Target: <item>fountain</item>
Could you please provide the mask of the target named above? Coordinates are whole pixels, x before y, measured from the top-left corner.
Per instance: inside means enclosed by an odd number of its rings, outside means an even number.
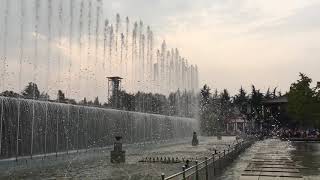
[[[106,77],[122,76],[123,80],[123,88],[128,92],[134,93],[138,91],[158,93],[167,95],[177,90],[195,91],[198,87],[198,70],[196,65],[188,65],[177,49],[169,49],[169,43],[164,41],[160,49],[156,48],[155,35],[151,27],[146,25],[143,21],[134,22],[127,17],[122,19],[120,14],[116,14],[114,24],[106,18],[103,9],[103,1],[99,0],[9,0],[1,0],[0,5],[0,22],[1,26],[0,41],[1,56],[0,69],[1,91],[9,90],[19,92],[24,89],[23,85],[31,81],[43,89],[38,95],[42,97],[37,99],[35,90],[29,99],[23,99],[20,95],[16,98],[0,97],[0,159],[5,158],[28,156],[32,157],[39,154],[48,155],[54,153],[57,157],[60,152],[66,152],[110,145],[115,134],[115,128],[119,127],[123,134],[124,143],[135,143],[143,141],[155,141],[189,137],[189,132],[193,132],[197,124],[194,119],[131,112],[70,104],[71,100],[79,101],[85,97],[91,99],[98,97],[100,101],[108,102],[106,90]],[[54,101],[58,90],[65,92],[69,99],[64,105],[58,100]]]

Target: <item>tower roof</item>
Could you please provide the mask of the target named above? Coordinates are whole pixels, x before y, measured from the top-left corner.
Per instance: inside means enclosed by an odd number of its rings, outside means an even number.
[[[114,76],[112,77],[107,77],[108,79],[113,80],[119,80],[124,79],[118,76]]]

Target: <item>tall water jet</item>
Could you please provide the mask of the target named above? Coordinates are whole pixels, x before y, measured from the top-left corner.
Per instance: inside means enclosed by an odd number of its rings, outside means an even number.
[[[141,68],[142,66],[142,70],[139,69],[138,72],[139,72],[138,79],[139,82],[143,82],[143,74],[144,66],[142,57],[143,55],[142,44],[143,44],[142,40],[143,32],[143,23],[144,22],[140,21],[139,26],[139,51],[138,68]],[[138,89],[140,90],[140,86]]]
[[[167,42],[163,41],[161,47],[161,60],[160,64],[161,62],[160,67],[160,82],[162,85],[165,85],[165,69],[166,53],[166,43]],[[160,89],[162,94],[164,91],[164,86],[162,86]]]
[[[63,5],[62,0],[59,1],[58,18],[58,45],[60,49],[62,46],[62,36],[63,20],[62,18],[63,14]],[[58,156],[59,146],[59,117],[57,117],[56,120],[56,152],[55,150],[56,156]],[[61,50],[59,50],[58,55],[58,82],[58,87],[60,87],[61,81]],[[60,112],[58,108],[57,111],[57,116],[58,116]],[[58,102],[60,102],[60,98],[58,96]]]
[[[142,70],[141,73],[141,77],[140,81],[143,82],[140,84],[144,87],[140,87],[141,92],[142,90],[144,93],[146,89],[144,88],[147,88],[143,86],[145,83],[145,76],[144,78],[145,74],[145,38],[144,34],[142,34],[141,39],[141,66]]]
[[[24,25],[25,9],[25,5],[24,0],[21,0],[20,3],[20,32],[19,51],[19,55],[18,68],[16,69],[19,69],[18,82],[18,89],[21,90],[22,72],[22,66],[24,54]],[[16,139],[16,162],[18,159],[19,151],[19,147],[20,123],[21,105],[21,98],[19,95],[18,99],[17,110],[17,120]],[[1,134],[0,137],[1,139]],[[0,148],[1,150],[1,146]]]
[[[89,62],[90,64],[91,54],[91,34],[92,18],[92,2],[91,0],[89,1],[88,10],[88,21],[87,34],[88,38],[87,47],[87,60],[86,58],[87,63],[85,64],[87,64],[86,71],[86,87],[89,87],[90,70],[89,66],[90,68]],[[88,96],[89,95],[88,88],[86,88],[87,90],[86,96]]]
[[[47,133],[48,115],[48,105],[49,97],[48,93],[49,89],[49,82],[51,69],[50,68],[51,54],[51,50],[52,32],[52,0],[48,0],[47,3],[47,26],[48,30],[47,47],[47,65],[46,84],[46,95],[45,93],[46,98],[45,111],[45,126],[44,145],[44,153],[46,157],[47,149]]]
[[[174,84],[175,75],[174,77],[175,68],[174,63],[175,52],[173,48],[171,50],[171,54],[169,66],[170,70],[170,92],[171,92],[175,91]]]
[[[5,89],[6,70],[7,62],[7,45],[8,27],[8,21],[10,5],[10,0],[6,0],[6,4],[4,14],[4,23],[3,42],[3,50],[2,59],[2,72],[1,76],[2,84],[2,93]],[[1,102],[1,106],[0,125],[0,156],[2,153],[2,138],[4,115],[4,101],[2,98]]]
[[[82,53],[83,45],[82,41],[83,29],[83,22],[84,18],[83,20],[84,8],[84,0],[82,0],[80,6],[79,23],[79,34],[78,38],[79,50],[79,56],[78,56],[80,64],[79,67],[79,73],[78,75],[79,79],[78,83],[79,81],[79,90],[82,86],[81,87],[82,83],[82,79],[84,70],[83,63]],[[83,95],[82,93],[81,95]]]
[[[137,72],[135,71],[137,66],[137,63],[135,62],[137,58],[137,35],[138,25],[136,21],[134,24],[132,35],[132,64],[131,62],[132,66],[132,87],[133,91],[135,90],[135,86],[136,82],[135,82],[137,78]]]
[[[147,26],[147,30],[146,35],[147,33],[146,44],[146,72],[147,80],[149,80],[150,68],[149,70],[150,64],[150,57],[149,59],[150,55],[150,26]]]
[[[156,58],[157,60],[156,65],[154,69],[155,75],[155,79],[157,88],[161,89],[159,88],[161,87],[159,87],[161,83],[160,72],[161,56],[160,50],[158,49],[156,54]]]
[[[120,49],[120,75],[123,76],[123,51],[125,47],[125,38],[123,33],[121,33],[120,38],[121,42]]]
[[[129,22],[130,24],[129,19],[130,18],[126,17],[126,28],[125,43],[125,60],[126,58],[125,62],[126,60],[125,65],[125,75],[128,76],[128,60],[129,62],[128,55],[128,51],[129,43],[128,45],[129,39]],[[126,81],[128,81],[127,79]]]
[[[106,19],[104,25],[104,38],[103,53],[103,72],[107,73],[106,72],[106,67],[107,61],[106,63],[107,59],[106,57],[107,53],[106,55],[107,47],[107,42],[108,38],[107,40],[108,34],[108,27],[109,23],[108,19]]]
[[[95,33],[95,57],[94,72],[95,88],[98,88],[98,82],[97,82],[99,77],[97,76],[98,72],[99,72],[97,67],[98,59],[99,40],[100,26],[101,7],[101,1],[97,0],[96,15]]]
[[[165,78],[166,82],[165,84],[168,88],[169,86],[169,88],[165,89],[167,90],[166,94],[169,94],[170,93],[170,65],[171,54],[169,50],[167,52],[165,66],[166,71],[165,74]]]
[[[152,76],[153,76],[153,33],[150,29],[149,32],[148,36],[149,40],[149,79],[151,82],[151,89],[153,90],[157,87],[154,87],[155,83],[154,85],[155,81],[154,83]]]
[[[113,71],[112,72],[113,68],[112,61],[113,57],[112,56],[112,52],[114,37],[113,27],[111,24],[109,31],[109,59],[108,57],[109,63],[110,75],[112,75]]]
[[[117,59],[118,55],[117,57],[118,53],[117,55],[118,52],[118,35],[121,23],[120,25],[120,23],[121,19],[120,21],[120,16],[117,12],[116,16],[116,20],[115,35],[115,55]]]
[[[40,18],[39,13],[40,4],[40,0],[35,0],[35,15],[34,34],[34,51],[33,70],[33,98],[35,101],[36,97],[36,88],[35,84],[37,81],[37,73],[38,55],[38,47],[39,27],[39,22]],[[35,112],[35,103],[33,100],[32,107],[32,114],[31,133],[31,143],[30,152],[31,160],[33,156],[34,136],[34,130]]]
[[[70,15],[69,30],[69,59],[68,71],[67,96],[71,96],[71,75],[72,63],[73,47],[72,49],[73,33],[74,15],[74,0],[69,0],[69,11]],[[70,102],[68,99],[67,116],[67,127],[65,124],[64,126],[66,137],[66,148],[67,154],[69,153],[69,149],[70,139],[69,130],[68,126],[69,126],[71,120],[70,117]]]

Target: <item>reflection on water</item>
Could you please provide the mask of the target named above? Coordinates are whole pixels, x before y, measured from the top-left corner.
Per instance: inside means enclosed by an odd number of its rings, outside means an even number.
[[[303,167],[304,167],[301,171],[302,175],[310,179],[320,179],[320,143],[316,143],[308,142],[310,143],[302,142],[292,142],[294,149],[290,154],[291,154],[293,160],[299,165]]]

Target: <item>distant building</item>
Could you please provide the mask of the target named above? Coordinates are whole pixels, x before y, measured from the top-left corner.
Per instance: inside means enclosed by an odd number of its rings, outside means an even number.
[[[288,120],[290,119],[288,115],[288,97],[286,96],[283,96],[272,99],[266,100],[263,103],[263,113],[264,119],[263,126],[267,128],[271,128],[271,126],[279,124],[285,124],[290,121]]]
[[[236,108],[235,111],[234,115],[229,118],[226,123],[226,129],[228,134],[234,134],[232,135],[239,134],[245,131],[247,126],[247,120],[245,116]]]

